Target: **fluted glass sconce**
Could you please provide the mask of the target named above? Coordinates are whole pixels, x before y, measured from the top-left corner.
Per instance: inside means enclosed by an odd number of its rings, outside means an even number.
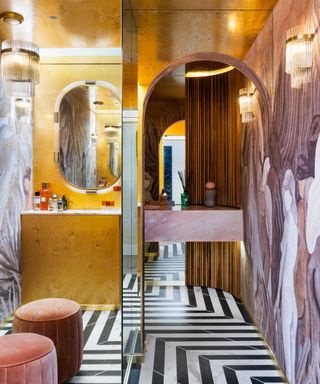
[[[31,107],[30,99],[20,98],[16,98],[14,101],[15,111],[15,115],[17,119],[21,119],[29,117],[30,113]]]
[[[291,88],[301,88],[301,85],[311,82],[312,61],[313,53],[313,41],[315,34],[307,32],[304,26],[297,26],[287,31],[286,50],[286,73],[290,74],[291,78]]]
[[[98,139],[98,135],[96,133],[92,133],[91,136],[91,144],[94,146],[96,146]]]
[[[1,75],[4,82],[7,94],[10,96],[26,98],[33,97],[35,92],[35,85],[39,83],[39,48],[34,44],[30,42],[19,40],[7,40],[2,42],[1,51]]]
[[[241,121],[242,123],[246,123],[252,121],[254,117],[253,110],[253,96],[254,92],[249,88],[243,88],[239,90],[239,97],[240,107]]]
[[[119,134],[119,128],[121,127],[115,126],[111,126],[105,125],[105,134],[107,141],[108,145],[109,144],[117,142]]]

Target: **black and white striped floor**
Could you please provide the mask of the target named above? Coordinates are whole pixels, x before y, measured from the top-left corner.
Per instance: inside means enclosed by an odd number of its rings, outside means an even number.
[[[146,347],[144,363],[142,365],[139,384],[235,384],[282,383],[286,382],[284,377],[258,330],[252,323],[242,303],[230,294],[221,290],[208,288],[194,287],[185,287],[184,282],[184,248],[179,245],[162,245],[159,258],[148,258],[146,268],[146,275],[151,280],[155,278],[154,282],[147,283],[145,298]]]
[[[242,303],[227,292],[216,289],[185,286],[184,271],[185,267],[184,244],[162,244],[160,250],[160,257],[146,257],[145,274],[145,314],[146,350],[140,374],[139,384],[236,384],[287,383],[261,335],[249,318]],[[121,383],[121,313],[116,311],[83,311],[84,329],[84,357],[80,372],[69,383],[116,384]],[[129,339],[133,328],[140,329],[140,301],[137,276],[127,274],[124,280],[123,332],[128,332]],[[12,323],[8,322],[0,331],[0,336],[10,332]]]

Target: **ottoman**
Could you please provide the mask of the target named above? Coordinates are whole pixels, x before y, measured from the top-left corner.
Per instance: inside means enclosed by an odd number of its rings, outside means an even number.
[[[37,334],[29,333],[6,335],[0,337],[0,384],[22,384],[26,383],[39,384],[58,384],[57,371],[57,362],[56,351],[53,342],[48,338]]]
[[[58,382],[63,383],[75,375],[79,370],[81,365],[83,353],[83,332],[82,315],[79,304],[73,301],[60,298],[49,298],[31,302],[19,308],[15,313],[12,330],[16,333],[25,332],[30,332],[40,334],[48,337],[53,341],[57,351],[58,371]]]

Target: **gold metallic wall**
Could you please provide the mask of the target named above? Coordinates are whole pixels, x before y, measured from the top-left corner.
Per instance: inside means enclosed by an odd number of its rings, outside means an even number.
[[[71,83],[82,80],[101,80],[109,82],[121,89],[122,66],[120,61],[120,57],[90,58],[61,58],[45,59],[44,57],[40,66],[40,83],[37,87],[34,102],[33,155],[33,165],[34,173],[33,182],[34,190],[38,190],[41,186],[41,181],[48,181],[52,190],[59,195],[65,194],[68,199],[70,208],[75,209],[96,209],[101,208],[101,200],[112,199],[112,193],[101,195],[87,195],[72,191],[68,188],[65,180],[62,176],[53,160],[55,134],[54,133],[54,127],[53,114],[55,102],[59,94],[65,87]]]

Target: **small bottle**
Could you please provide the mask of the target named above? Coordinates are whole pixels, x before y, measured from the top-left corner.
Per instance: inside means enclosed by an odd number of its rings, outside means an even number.
[[[67,200],[65,196],[66,195],[63,195],[61,201],[62,199],[63,206],[63,210],[67,210]]]
[[[63,212],[63,203],[62,199],[59,199],[57,203],[57,208],[58,212]]]
[[[56,212],[58,211],[58,198],[56,194],[53,194],[52,199],[52,210]]]
[[[161,209],[166,209],[167,207],[167,195],[164,189],[162,189],[159,199],[160,210]]]
[[[116,208],[120,208],[121,206],[121,186],[119,185],[113,187],[113,195],[114,207]]]
[[[42,184],[42,188],[40,192],[40,210],[48,210],[49,197],[50,199],[51,197],[51,190],[49,189],[49,185],[47,182],[43,182]]]
[[[36,191],[34,195],[34,202],[33,207],[35,211],[39,211],[40,209],[40,191]]]
[[[48,209],[49,211],[53,211],[53,202],[51,196],[48,200]]]

